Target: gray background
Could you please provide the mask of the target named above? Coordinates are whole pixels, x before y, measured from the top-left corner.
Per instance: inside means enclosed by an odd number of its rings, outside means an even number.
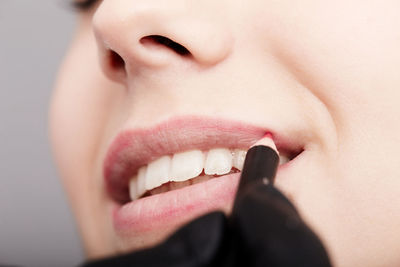
[[[74,24],[74,13],[68,7],[67,0],[0,0],[0,265],[4,264],[22,266],[76,266],[82,259],[82,249],[72,215],[66,202],[66,197],[61,185],[51,158],[47,132],[47,116],[48,102],[57,69],[72,33]]]

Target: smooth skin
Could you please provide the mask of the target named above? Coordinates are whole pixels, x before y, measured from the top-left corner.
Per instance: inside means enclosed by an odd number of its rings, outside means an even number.
[[[102,0],[90,10],[79,14],[76,34],[60,70],[50,109],[50,129],[55,158],[76,217],[88,258],[98,258],[151,245],[171,233],[171,228],[155,234],[156,238],[143,235],[139,247],[135,239],[115,234],[110,214],[113,205],[103,186],[102,163],[112,138],[122,129],[133,127],[147,127],[175,116],[198,115],[232,119],[273,128],[282,124],[297,128],[307,142],[304,158],[294,177],[277,177],[276,184],[294,203],[305,220],[323,240],[335,266],[400,266],[400,158],[397,153],[400,149],[400,0],[276,0],[202,0]],[[164,46],[142,38],[151,35],[162,35],[185,47],[191,54],[183,56]],[[125,63],[119,60],[110,61],[110,49],[119,55]]]

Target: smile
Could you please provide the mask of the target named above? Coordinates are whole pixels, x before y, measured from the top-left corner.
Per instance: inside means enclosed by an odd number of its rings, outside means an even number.
[[[119,228],[149,229],[150,225],[161,224],[179,220],[180,214],[184,217],[215,209],[232,202],[248,148],[266,134],[270,134],[276,145],[280,155],[280,165],[278,172],[290,164],[303,151],[304,145],[300,140],[289,139],[291,132],[286,130],[285,135],[277,133],[272,129],[246,124],[240,122],[210,118],[189,116],[174,118],[148,128],[138,128],[121,131],[112,142],[105,158],[103,168],[106,190],[116,206],[114,213],[114,224]]]

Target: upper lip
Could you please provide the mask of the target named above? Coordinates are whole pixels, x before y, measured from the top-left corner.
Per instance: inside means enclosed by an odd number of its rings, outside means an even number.
[[[247,149],[253,144],[267,133],[271,135],[279,151],[294,155],[300,153],[303,149],[304,145],[298,142],[301,140],[288,139],[291,133],[280,134],[271,129],[241,122],[223,119],[219,119],[206,117],[197,117],[190,116],[186,117],[175,117],[148,128],[125,129],[118,133],[111,144],[106,155],[103,166],[103,170],[106,187],[112,198],[121,203],[129,202],[129,197],[128,186],[130,178],[137,172],[140,167],[145,165],[163,155],[170,155],[175,153],[193,149],[206,150],[217,147]]]

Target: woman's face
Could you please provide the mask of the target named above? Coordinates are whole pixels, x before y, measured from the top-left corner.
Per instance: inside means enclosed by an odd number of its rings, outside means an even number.
[[[253,1],[231,0],[170,0],[104,0],[80,14],[76,35],[61,68],[50,111],[51,136],[58,166],[73,207],[89,258],[95,258],[150,246],[163,239],[179,226],[196,216],[214,209],[229,211],[238,177],[236,166],[231,167],[228,148],[246,150],[251,144],[266,133],[271,133],[281,153],[289,155],[292,160],[279,167],[275,185],[291,199],[305,220],[323,240],[335,266],[398,266],[400,262],[400,158],[397,153],[400,149],[400,2],[396,0],[305,0]],[[206,164],[207,173],[232,174],[214,178],[201,172]],[[176,180],[161,187],[156,186],[172,179]],[[146,190],[145,197],[138,198]]]

